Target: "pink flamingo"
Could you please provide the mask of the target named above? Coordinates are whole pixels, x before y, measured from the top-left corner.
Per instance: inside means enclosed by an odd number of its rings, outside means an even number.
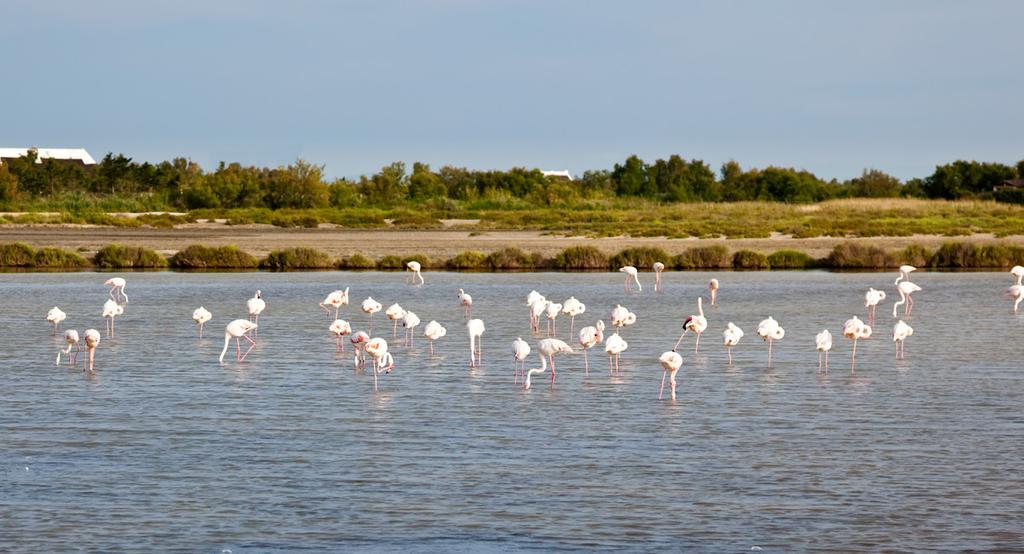
[[[518,337],[512,344],[513,356],[514,384],[518,383],[518,378],[521,370],[524,374],[525,379],[525,361],[531,351],[530,345],[525,341]]]
[[[676,374],[681,367],[683,362],[682,356],[674,351],[669,351],[664,353],[660,356],[659,361],[663,369],[663,378],[661,384],[661,388],[659,392],[659,400],[663,399],[663,393],[666,376],[669,376],[671,399],[676,400]]]
[[[349,287],[343,290],[336,290],[328,294],[326,298],[319,304],[328,316],[330,315],[328,306],[335,308],[335,318],[337,321],[339,312],[341,306],[349,304]]]
[[[236,358],[238,362],[242,362],[255,346],[256,342],[247,334],[257,329],[257,324],[248,320],[236,319],[228,324],[225,329],[224,341],[224,345],[218,361],[223,364],[224,357],[233,337],[236,342]],[[250,344],[248,350],[242,355],[240,348],[240,338],[245,338]]]
[[[485,327],[484,322],[480,319],[472,319],[467,322],[467,328],[470,339],[471,360],[470,367],[472,368],[481,366],[482,361],[482,352],[481,341],[482,335],[485,331]]]
[[[84,333],[84,342],[86,343],[86,347],[88,351],[88,366],[87,371],[94,373],[94,361],[95,351],[101,339],[100,333],[94,329],[87,329]]]
[[[566,342],[553,338],[547,338],[541,340],[538,344],[538,350],[541,355],[547,357],[551,366],[551,379],[553,385],[554,383],[556,374],[555,369],[555,365],[553,357],[556,353],[574,353],[573,349]]]
[[[637,267],[628,265],[620,268],[619,271],[626,274],[624,289],[625,287],[625,292],[631,292],[631,280],[635,283],[638,288],[638,292],[642,292],[642,286],[639,280]]]
[[[341,319],[335,319],[330,325],[328,331],[336,337],[336,352],[345,352],[343,337],[353,334],[350,324],[346,321]]]
[[[581,329],[579,333],[579,342],[584,351],[585,369],[585,375],[589,376],[588,350],[598,344],[601,344],[604,340],[603,332],[605,328],[604,322],[600,319],[595,326],[587,326]]]

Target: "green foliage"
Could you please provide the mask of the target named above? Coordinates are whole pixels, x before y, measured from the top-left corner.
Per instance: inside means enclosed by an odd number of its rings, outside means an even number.
[[[166,268],[169,262],[162,256],[153,250],[141,247],[133,247],[111,244],[100,249],[93,258],[93,264],[100,268],[134,268],[138,269],[149,268]]]
[[[259,264],[261,268],[279,271],[284,271],[298,269],[333,269],[337,264],[325,253],[311,248],[301,247],[280,249],[273,251],[264,259]]]
[[[804,252],[790,249],[782,249],[771,254],[767,257],[767,261],[770,268],[775,269],[806,269],[815,267],[819,265],[817,260]]]
[[[957,199],[990,192],[997,186],[1002,184],[1005,180],[1017,177],[1017,171],[1014,167],[996,163],[987,163],[959,160],[949,164],[938,166],[933,174],[924,179],[923,188],[928,197],[934,198]]]
[[[868,246],[852,242],[847,242],[835,246],[832,251],[826,259],[826,265],[831,268],[842,269],[867,268],[884,268],[897,266],[892,256],[880,248],[873,246]]]
[[[33,260],[33,266],[40,268],[81,268],[86,267],[90,264],[86,259],[79,254],[58,248],[49,247],[45,247],[36,251]]]
[[[423,269],[431,269],[443,266],[443,263],[435,263],[429,256],[422,254],[413,254],[409,255],[405,255],[401,257],[401,267],[404,271],[406,264],[411,261],[418,261]]]
[[[733,269],[768,269],[769,265],[767,257],[763,254],[758,252],[747,250],[739,250],[733,254]]]
[[[727,268],[732,266],[732,259],[729,255],[728,249],[722,245],[714,245],[706,247],[696,247],[688,249],[675,258],[675,267],[679,269],[693,270],[696,269],[708,269]]]
[[[480,270],[485,268],[487,264],[487,256],[481,252],[475,251],[464,251],[449,259],[446,266],[451,269],[462,270]]]
[[[512,247],[507,247],[491,253],[486,257],[486,266],[492,270],[520,270],[540,268],[543,264],[543,260],[539,254],[528,254],[518,248]]]
[[[1006,268],[1016,265],[1024,264],[1024,247],[1016,246],[994,245],[979,246],[969,243],[944,243],[935,253],[929,263],[932,267],[953,268]]]
[[[0,267],[30,267],[34,265],[35,257],[35,252],[32,247],[24,243],[7,243],[5,244],[0,244]]]
[[[257,267],[259,262],[255,257],[238,249],[234,246],[211,247],[197,244],[189,246],[173,255],[170,260],[170,265],[175,268],[188,269],[247,269]]]
[[[911,244],[895,255],[895,259],[896,265],[908,264],[918,267],[923,267],[928,265],[933,255],[933,253],[923,246],[916,244]]]
[[[851,180],[847,185],[847,191],[849,196],[860,197],[895,197],[900,195],[901,189],[901,183],[898,179],[876,169],[865,169],[860,177]]]
[[[357,253],[350,256],[346,256],[339,261],[339,269],[373,269],[377,267],[376,262],[361,254]]]
[[[625,249],[613,256],[609,261],[609,268],[615,270],[624,266],[630,265],[639,268],[650,268],[656,262],[671,262],[672,257],[666,253],[663,249],[655,247],[634,247]]]
[[[393,255],[386,255],[378,260],[377,265],[378,268],[384,270],[405,270],[405,264],[401,256]]]
[[[566,248],[557,254],[552,262],[552,267],[559,270],[590,270],[605,269],[609,268],[609,259],[607,255],[599,249],[593,246],[581,245]]]

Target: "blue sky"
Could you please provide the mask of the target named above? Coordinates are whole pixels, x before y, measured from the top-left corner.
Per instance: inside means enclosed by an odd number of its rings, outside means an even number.
[[[326,165],[329,176],[368,174],[397,159],[484,169],[521,166],[572,170],[609,168],[634,152],[648,161],[675,153],[717,166],[732,158],[747,166],[782,165],[808,169],[824,177],[849,178],[872,166],[904,178],[928,175],[937,164],[961,158],[1012,163],[1024,157],[1024,2],[892,1],[852,2],[782,1],[386,1],[249,1],[7,0],[0,14],[0,47],[7,54],[0,86],[0,146],[84,146],[96,157],[110,151],[153,162],[183,155],[211,168],[220,160],[275,166],[301,158]]]

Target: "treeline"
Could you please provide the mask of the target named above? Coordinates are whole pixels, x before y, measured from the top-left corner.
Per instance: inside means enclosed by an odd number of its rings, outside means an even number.
[[[453,209],[470,203],[479,208],[491,208],[570,205],[580,200],[607,198],[642,198],[663,202],[727,202],[756,200],[801,203],[851,197],[909,197],[950,199],[975,198],[1024,203],[1024,190],[992,191],[1006,180],[1024,177],[1024,159],[1015,166],[962,160],[937,167],[930,176],[905,182],[876,169],[865,170],[861,176],[846,181],[826,180],[805,170],[776,167],[743,169],[736,161],[725,162],[717,172],[701,160],[687,160],[677,155],[649,163],[633,155],[610,170],[588,171],[572,182],[545,177],[538,169],[514,168],[504,171],[478,171],[448,166],[435,170],[426,164],[415,162],[410,173],[403,162],[394,162],[374,174],[354,180],[324,178],[324,168],[301,160],[285,167],[269,168],[222,163],[211,172],[184,158],[154,164],[136,162],[122,155],[107,154],[94,168],[50,159],[37,164],[34,150],[28,156],[0,164],[0,208],[12,210],[48,205],[72,211],[96,208],[96,199],[107,199],[104,210],[149,211],[240,208],[299,209],[363,206],[386,207],[430,203],[435,210]]]
[[[585,245],[569,247],[550,258],[513,247],[508,247],[488,253],[465,251],[447,259],[434,259],[424,254],[390,255],[374,260],[361,254],[355,254],[337,259],[315,249],[299,247],[274,250],[261,260],[233,246],[211,247],[203,245],[191,245],[167,258],[150,249],[112,244],[101,249],[89,260],[77,253],[55,248],[34,249],[23,243],[0,244],[0,268],[65,269],[152,269],[173,268],[187,270],[263,269],[277,271],[314,270],[404,270],[408,261],[416,260],[426,269],[462,271],[615,271],[621,266],[630,265],[647,271],[656,262],[663,262],[668,270],[848,269],[887,269],[909,264],[920,267],[964,269],[1008,268],[1014,265],[1024,265],[1024,246],[980,245],[961,242],[950,242],[933,251],[918,245],[892,250],[850,242],[835,246],[828,256],[818,259],[798,250],[784,249],[768,254],[744,249],[732,251],[721,245],[691,248],[678,255],[671,255],[662,249],[653,247],[634,247],[609,255],[595,247]]]

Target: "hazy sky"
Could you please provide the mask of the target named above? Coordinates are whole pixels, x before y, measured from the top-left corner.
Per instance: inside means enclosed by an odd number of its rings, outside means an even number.
[[[0,88],[0,146],[83,146],[97,158],[109,151],[155,162],[183,155],[209,168],[221,160],[274,166],[302,158],[326,165],[329,176],[368,174],[397,159],[484,169],[520,166],[573,170],[608,168],[634,153],[649,161],[676,153],[718,166],[731,158],[746,166],[782,165],[808,169],[824,177],[849,178],[872,166],[904,178],[927,175],[938,164],[960,158],[1012,163],[1024,157],[1024,1],[905,1],[845,2],[795,1],[405,1],[273,1],[6,0],[0,10],[0,48],[5,53]]]

